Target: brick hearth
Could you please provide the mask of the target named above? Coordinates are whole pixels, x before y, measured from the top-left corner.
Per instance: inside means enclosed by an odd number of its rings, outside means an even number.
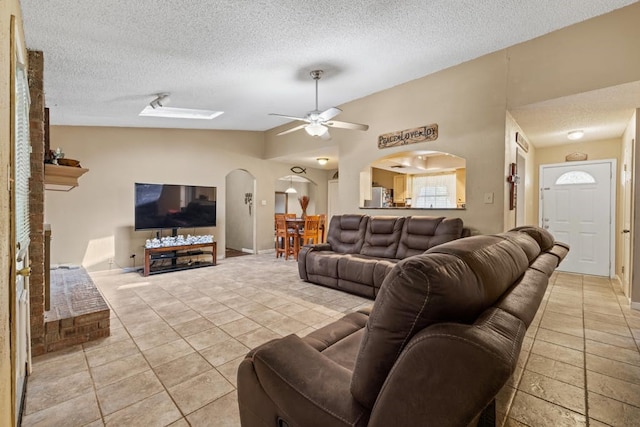
[[[45,312],[45,351],[50,352],[96,339],[110,336],[110,309],[88,274],[83,268],[68,269],[58,268],[51,271],[51,309]]]

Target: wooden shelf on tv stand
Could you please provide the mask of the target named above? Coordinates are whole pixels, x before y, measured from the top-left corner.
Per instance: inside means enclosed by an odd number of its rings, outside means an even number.
[[[152,248],[145,248],[144,265],[143,276],[154,274],[197,268],[212,266],[216,265],[217,253],[217,246],[215,241],[210,243],[204,243],[175,246]],[[179,262],[181,258],[200,256],[202,255],[211,255],[212,261]],[[170,264],[166,264],[155,266],[151,263],[157,261],[170,261]]]

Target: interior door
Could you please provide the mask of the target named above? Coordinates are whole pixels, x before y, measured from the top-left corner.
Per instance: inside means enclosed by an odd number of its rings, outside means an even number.
[[[622,191],[623,195],[623,218],[622,231],[623,235],[622,258],[622,287],[625,295],[630,299],[631,287],[632,254],[631,233],[633,205],[633,165],[635,140],[632,140],[631,144],[625,148],[623,163],[624,161],[622,183],[623,187]]]
[[[526,159],[518,149],[516,157],[516,168],[519,179],[516,185],[517,190],[516,193],[516,226],[521,226],[526,225],[526,214],[525,216],[526,209],[525,192],[526,184],[525,186],[526,174]]]
[[[603,276],[611,276],[611,261],[613,257],[612,232],[614,219],[615,193],[612,189],[615,164],[613,160],[597,162],[574,162],[562,164],[541,166],[541,201],[540,205],[542,222],[541,226],[550,231],[556,239],[569,244],[571,248],[568,255],[557,269],[561,271]]]
[[[275,192],[275,196],[274,213],[277,214],[283,214],[287,213],[288,197],[287,198],[288,195],[284,192]]]

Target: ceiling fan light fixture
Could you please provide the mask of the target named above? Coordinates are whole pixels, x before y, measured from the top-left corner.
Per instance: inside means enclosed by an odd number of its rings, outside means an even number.
[[[323,135],[327,133],[328,129],[327,127],[322,125],[323,124],[315,123],[311,123],[305,127],[305,131],[310,135],[316,137],[322,136]]]
[[[327,164],[329,160],[328,158],[318,158],[316,159],[319,164],[319,165],[323,166]]]
[[[584,135],[584,131],[580,130],[576,130],[568,132],[567,137],[568,139],[573,140],[577,140],[581,139]]]

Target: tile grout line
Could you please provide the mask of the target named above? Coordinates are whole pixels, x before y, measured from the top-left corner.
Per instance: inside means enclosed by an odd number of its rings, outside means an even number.
[[[588,384],[587,365],[587,351],[586,344],[587,338],[585,328],[586,330],[585,315],[585,300],[584,279],[584,275],[580,275],[581,285],[581,289],[582,299],[581,308],[582,316],[583,338],[582,340],[583,344],[583,368],[584,390],[584,394],[585,416],[586,427],[589,427],[590,423],[588,398],[589,396]]]
[[[85,362],[87,366],[88,373],[91,380],[91,384],[98,409],[100,415],[100,419],[105,426],[104,415],[97,393],[97,390],[91,367],[88,360],[84,345],[81,344],[83,357]],[[92,421],[94,422],[98,420]]]

